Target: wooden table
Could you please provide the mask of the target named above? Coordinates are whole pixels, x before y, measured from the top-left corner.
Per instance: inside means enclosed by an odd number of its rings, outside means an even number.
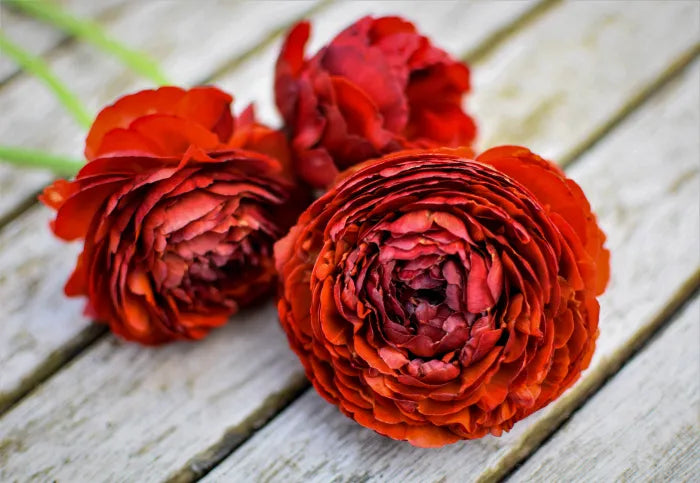
[[[235,93],[237,111],[254,98],[264,121],[277,122],[271,95],[271,75],[283,28],[302,15],[314,19],[314,49],[360,15],[396,13],[412,19],[441,46],[471,62],[474,88],[467,105],[480,122],[480,147],[516,142],[562,164],[586,192],[606,232],[612,255],[612,281],[602,301],[599,346],[589,369],[563,397],[519,424],[508,434],[426,451],[384,438],[344,417],[309,388],[300,365],[287,346],[272,305],[243,313],[202,342],[149,349],[120,341],[82,316],[82,301],[64,298],[61,291],[80,246],[60,243],[48,233],[50,211],[34,203],[35,195],[53,177],[49,172],[0,167],[0,481],[262,481],[524,481],[700,481],[700,245],[700,60],[700,1],[535,2],[291,2],[63,0],[69,10],[97,20],[113,36],[156,57],[175,84],[190,85],[207,80]],[[151,85],[96,49],[2,5],[0,24],[5,33],[42,56],[94,111],[123,94]],[[38,80],[20,72],[4,57],[0,62],[0,142],[79,156],[85,135]]]

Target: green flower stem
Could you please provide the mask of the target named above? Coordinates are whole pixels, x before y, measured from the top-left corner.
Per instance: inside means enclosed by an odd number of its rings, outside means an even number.
[[[56,4],[45,0],[5,0],[5,2],[39,19],[65,31],[69,34],[89,43],[114,56],[135,72],[159,85],[169,84],[169,82],[155,61],[142,52],[129,48],[110,36],[96,23],[86,19],[76,18]]]
[[[14,60],[20,67],[34,75],[44,82],[54,93],[58,99],[63,105],[73,116],[80,125],[87,128],[91,125],[93,116],[87,111],[80,101],[71,90],[54,75],[46,63],[39,57],[25,50],[21,47],[13,42],[0,31],[0,52]]]
[[[9,146],[0,146],[0,160],[24,167],[44,168],[49,169],[62,176],[73,176],[85,165],[84,161],[68,157],[55,155],[41,151]]]

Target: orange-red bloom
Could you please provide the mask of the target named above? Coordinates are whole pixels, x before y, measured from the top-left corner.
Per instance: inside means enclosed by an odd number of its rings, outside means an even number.
[[[469,70],[465,64],[454,59],[419,33],[413,24],[398,17],[371,18],[366,16],[350,26],[312,57],[305,58],[304,49],[310,33],[308,22],[299,23],[289,34],[277,61],[275,86],[276,102],[286,124],[293,148],[295,170],[301,178],[314,187],[324,188],[331,184],[338,172],[358,162],[407,147],[469,146],[474,139],[476,130],[474,122],[461,108],[462,98],[470,89]]]
[[[200,339],[214,327],[224,324],[231,314],[269,292],[275,278],[272,245],[286,230],[294,218],[295,205],[290,201],[292,185],[287,178],[289,155],[284,135],[255,122],[252,108],[235,119],[230,112],[231,96],[217,89],[205,87],[186,90],[168,87],[128,95],[100,112],[88,134],[85,151],[88,162],[73,181],[59,180],[46,189],[40,200],[58,211],[52,227],[56,235],[65,240],[84,239],[84,248],[65,290],[69,296],[88,296],[87,314],[108,323],[113,331],[125,338],[150,345],[178,339]]]
[[[598,333],[599,295],[608,281],[609,252],[602,246],[605,239],[580,188],[556,167],[524,148],[508,146],[492,149],[474,159],[464,150],[402,151],[356,167],[304,212],[289,234],[275,245],[276,261],[282,284],[279,312],[282,325],[317,391],[355,421],[389,437],[428,447],[509,431],[515,422],[548,404],[574,383],[591,358]]]

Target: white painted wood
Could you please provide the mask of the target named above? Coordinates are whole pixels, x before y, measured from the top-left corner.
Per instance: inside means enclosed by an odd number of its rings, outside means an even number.
[[[590,482],[595,481],[698,481],[700,477],[700,425],[697,418],[700,412],[700,300],[696,297],[650,346],[637,355],[578,412],[507,481],[515,482],[544,481]]]
[[[6,36],[33,54],[44,55],[59,44],[67,36],[60,31],[28,16],[17,13],[4,5],[0,5],[0,27]],[[11,213],[50,179],[50,174],[39,170],[20,170],[0,162],[0,221]],[[70,0],[59,1],[62,7],[80,17],[93,19],[115,12],[125,0],[102,0],[98,1]],[[18,72],[17,64],[0,53],[0,84]],[[0,137],[0,142],[10,144],[15,142],[14,136],[5,135]],[[32,103],[31,107],[26,105],[17,107],[36,113],[37,104]],[[5,118],[11,118],[13,111],[2,111]],[[28,133],[34,133],[37,128],[31,128]],[[49,119],[46,125],[51,125]]]
[[[586,139],[612,113],[623,109],[637,92],[668,67],[669,62],[696,45],[700,39],[700,3],[694,0],[662,1],[588,1],[569,2],[541,18],[536,28],[522,31],[474,69],[474,96],[471,106],[480,122],[479,145],[485,148],[501,144],[528,144],[531,150],[551,159],[560,159]]]
[[[314,53],[340,30],[362,16],[371,15],[376,17],[398,15],[414,23],[421,33],[431,38],[436,45],[456,56],[460,56],[476,47],[484,40],[485,36],[505,27],[542,1],[540,0],[506,0],[493,3],[489,2],[450,0],[436,0],[429,2],[418,0],[392,0],[374,1],[370,0],[354,1],[341,0],[315,17],[312,35],[309,44],[309,52]]]
[[[171,425],[183,426],[183,431],[164,436],[160,448],[176,447],[180,459],[163,459],[168,465],[154,467],[158,471],[173,470],[200,451],[205,451],[223,436],[228,426],[235,425],[235,421],[255,419],[256,412],[276,401],[269,396],[278,389],[260,382],[257,390],[242,394],[233,386],[226,392],[221,393],[221,404],[234,407],[243,397],[249,405],[234,414],[238,419],[233,422],[216,413],[220,424],[205,424],[193,431],[177,409],[188,403],[188,395],[167,388],[157,402],[144,400],[143,406],[154,405],[152,411],[163,417],[152,418],[149,412],[134,409],[137,404],[124,396],[124,387],[129,387],[133,375],[126,369],[128,360],[136,354],[144,354],[139,362],[143,369],[154,373],[152,385],[168,385],[174,368],[159,372],[161,352],[114,343],[111,337],[97,345],[0,420],[0,433],[15,442],[24,438],[17,430],[27,424],[26,416],[32,413],[32,425],[42,437],[45,445],[36,448],[61,447],[61,451],[42,451],[47,455],[38,460],[33,457],[34,449],[24,452],[11,448],[24,447],[19,443],[12,443],[5,462],[7,475],[29,475],[27,467],[49,470],[43,477],[103,471],[105,459],[83,456],[85,448],[100,446],[97,452],[104,455],[117,452],[124,447],[141,446],[154,434],[158,434]],[[257,375],[255,352],[272,351],[285,361],[285,370],[272,382],[287,379],[286,390],[299,382],[300,367],[280,333],[277,338],[251,332],[247,344],[251,351],[245,353],[249,363],[244,363],[237,352],[222,341],[233,328],[214,332],[209,339],[216,340],[191,351],[206,351],[207,361],[215,359],[221,363],[213,367],[198,356],[180,355],[193,358],[191,365],[182,369],[182,377],[197,381],[202,373],[228,381],[233,367],[240,367],[252,379],[270,376]],[[29,259],[41,256],[47,277],[33,277],[36,291],[59,293],[69,271],[63,264],[72,264],[74,252],[55,242],[49,242]],[[71,404],[76,391],[68,381],[90,381],[104,391],[113,387],[114,391],[108,393],[109,405],[101,403],[101,396],[93,395],[81,402],[80,417],[68,430],[61,422],[66,417],[59,409]],[[18,363],[16,367],[23,375],[30,374],[43,357],[73,339],[64,337],[43,339],[31,348],[27,364]],[[52,307],[44,305],[30,316],[34,322],[30,331],[39,330],[51,314],[68,311],[63,331],[79,333],[85,325],[69,326],[77,315],[74,308],[65,309],[61,297]],[[44,209],[29,217],[19,218],[10,226],[25,233],[13,241],[13,245],[21,246],[31,242],[32,230],[45,224],[49,216]],[[149,453],[129,454],[128,464],[132,471],[152,471],[154,454]],[[121,438],[106,438],[99,423],[105,418],[119,422]],[[187,416],[190,420],[205,417],[211,410],[204,399],[199,400],[201,414],[194,416],[196,410]],[[7,349],[1,345],[13,337],[14,328],[5,334],[0,324],[0,352]],[[264,323],[276,328],[276,316],[267,308]],[[236,91],[246,93],[257,85],[243,83]],[[152,398],[151,393],[137,393],[132,397]],[[344,26],[347,18],[337,16],[334,21]],[[263,317],[253,311],[240,317]],[[126,461],[117,459],[114,464],[116,469]],[[8,268],[7,278],[13,276],[14,268]],[[18,378],[14,375],[8,385],[16,384]],[[510,10],[501,11],[512,20]],[[25,305],[34,301],[30,298],[23,298]],[[492,20],[490,24],[495,27],[503,24]],[[479,44],[473,39],[467,49]],[[256,57],[244,69],[259,61]],[[482,34],[485,39],[490,32],[484,29]],[[10,266],[11,252],[6,265]]]
[[[60,359],[65,351],[63,347],[67,345],[90,324],[82,315],[84,301],[77,299],[68,299],[64,296],[62,287],[75,262],[80,247],[76,244],[66,245],[53,236],[48,225],[50,209],[37,206],[19,220],[6,226],[0,233],[0,305],[2,309],[2,322],[0,331],[0,407],[5,398],[11,397],[12,393],[32,381],[22,381],[31,376],[33,371],[51,357]]]
[[[311,391],[296,401],[209,474],[205,481],[319,481],[365,481],[490,481],[502,475],[554,428],[558,418],[584,399],[585,393],[605,380],[628,351],[627,346],[655,326],[668,303],[699,269],[698,233],[700,229],[698,145],[697,134],[700,130],[699,105],[700,64],[696,63],[680,79],[658,94],[592,149],[571,168],[570,175],[580,183],[593,205],[608,236],[612,257],[612,280],[601,302],[600,336],[596,353],[590,367],[576,386],[551,405],[515,426],[512,432],[500,438],[489,437],[432,450],[415,448],[403,442],[392,441],[356,424]],[[543,134],[533,134],[527,143],[534,143]],[[588,119],[580,118],[577,125],[588,125]]]
[[[234,440],[238,431],[250,431],[248,419],[260,409],[266,399],[283,398],[293,380],[298,385],[303,379],[300,365],[291,351],[286,350],[286,339],[276,322],[274,306],[270,303],[261,309],[242,313],[216,335],[197,343],[180,343],[156,349],[118,342],[113,338],[107,338],[40,387],[33,395],[0,421],[0,481],[132,481],[149,482],[162,481],[199,452],[220,442],[228,430]]]
[[[318,0],[303,0],[292,2],[256,1],[195,2],[150,0],[130,3],[121,15],[106,20],[103,25],[109,34],[156,58],[173,83],[180,85],[193,84],[210,75],[224,62],[241,54],[257,45],[270,31],[295,19],[316,4]],[[28,147],[81,158],[85,133],[38,80],[23,76],[10,81],[0,92],[0,143]],[[85,104],[94,112],[122,95],[142,88],[153,87],[149,81],[140,78],[113,58],[86,44],[72,44],[56,51],[48,61],[55,74],[72,88]],[[52,179],[53,175],[49,171],[20,169],[0,164],[0,219],[13,211]],[[244,106],[238,105],[239,112]]]
[[[415,23],[419,30],[432,38],[436,44],[457,57],[461,57],[477,47],[492,34],[510,24],[538,3],[531,1],[508,0],[499,2],[449,1],[339,1],[313,17],[312,34],[306,52],[311,56],[341,30],[363,16],[401,15]],[[238,93],[244,88],[244,95],[237,96],[245,104],[256,100],[258,105],[257,113],[263,121],[274,124],[280,121],[274,105],[273,90],[274,67],[282,38],[269,48],[258,54],[257,61],[243,67],[232,76],[224,76],[219,81],[222,87]],[[245,89],[249,85],[253,89]]]
[[[5,35],[28,51],[36,55],[43,55],[67,38],[66,34],[48,25],[34,19],[29,16],[18,13],[4,5],[0,5],[0,27]],[[93,19],[122,4],[126,0],[102,0],[98,1],[65,0],[57,2],[65,9],[82,18]],[[0,83],[19,71],[15,63],[0,54]]]
[[[47,225],[51,215],[49,210],[40,209],[18,220],[0,234],[0,270],[0,307],[9,307],[0,326],[0,363],[11,370],[0,373],[0,404],[32,381],[34,372],[44,364],[61,363],[70,348],[84,338],[89,321],[82,316],[81,301],[62,297],[64,285],[80,247],[61,243],[51,237]],[[271,3],[229,2],[205,2],[193,13],[190,2],[144,2],[141,6],[130,4],[125,14],[107,25],[116,38],[128,37],[131,43],[160,57],[167,71],[185,83],[192,82],[217,68],[223,60],[240,53],[252,45],[241,32],[248,32],[246,25],[257,20],[261,28],[251,37],[258,40],[279,22],[290,19],[313,6],[314,2],[303,1],[277,7],[274,21],[265,21]],[[33,79],[18,78],[0,92],[0,143],[24,144],[56,151],[81,151],[83,135],[60,110],[48,92]],[[145,83],[124,70],[123,66],[83,45],[59,51],[52,59],[53,66],[64,80],[75,81],[71,86],[93,102],[110,102],[115,97]],[[37,170],[22,170],[0,164],[0,218],[19,202],[38,190],[53,177],[50,173]],[[178,29],[167,30],[147,28],[167,19]],[[194,43],[190,40],[207,31],[209,25],[219,30]],[[25,108],[28,98],[34,107],[48,109],[38,117],[36,111]],[[40,293],[47,303],[35,304],[35,293]],[[212,49],[214,56],[202,55]]]

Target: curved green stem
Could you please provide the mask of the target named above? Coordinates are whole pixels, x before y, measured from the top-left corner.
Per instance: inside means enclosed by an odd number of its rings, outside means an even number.
[[[77,18],[60,8],[57,4],[44,0],[4,0],[9,4],[41,20],[51,24],[80,39],[90,43],[117,58],[135,72],[151,80],[159,85],[169,84],[169,82],[155,61],[145,54],[137,50],[129,48],[110,36],[95,22],[85,19]]]
[[[57,174],[64,176],[73,176],[85,165],[84,161],[77,159],[52,154],[41,151],[17,147],[4,146],[0,146],[0,160],[23,167],[45,168],[53,171]]]
[[[46,84],[54,93],[58,99],[63,105],[74,117],[80,125],[87,128],[91,125],[92,117],[72,91],[61,81],[56,77],[45,62],[39,57],[25,50],[21,47],[13,42],[0,31],[0,53],[6,55],[12,59],[25,70],[36,76]]]

